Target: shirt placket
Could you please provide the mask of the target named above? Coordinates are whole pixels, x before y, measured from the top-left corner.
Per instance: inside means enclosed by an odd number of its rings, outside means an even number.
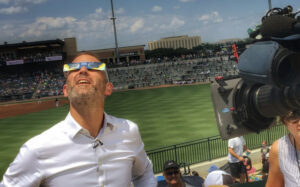
[[[95,142],[99,142],[100,144],[100,145],[96,147],[95,151],[95,155],[97,163],[97,170],[99,178],[98,177],[99,185],[100,187],[104,187],[106,185],[105,182],[106,181],[105,174],[105,170],[103,168],[103,155],[104,151],[103,150],[105,145],[103,143],[103,138],[105,135],[105,134],[109,133],[110,129],[105,126],[106,127],[101,135],[101,133],[100,133],[97,138],[94,139]]]
[[[92,146],[91,144],[92,151],[94,152],[94,158],[96,166],[96,173],[98,184],[98,186],[103,187],[104,187],[105,178],[104,177],[105,175],[103,167],[102,156],[101,156],[103,152],[102,147],[103,145],[99,138],[96,138],[92,137],[86,129],[82,129],[80,133],[92,140],[91,142]]]
[[[105,175],[103,167],[102,153],[103,153],[102,148],[103,145],[100,144],[100,141],[97,137],[95,140],[94,138],[94,143],[96,143],[99,145],[97,146],[96,146],[94,150],[95,154],[95,159],[97,163],[97,173],[99,186],[103,187],[105,182],[105,177],[104,177]]]

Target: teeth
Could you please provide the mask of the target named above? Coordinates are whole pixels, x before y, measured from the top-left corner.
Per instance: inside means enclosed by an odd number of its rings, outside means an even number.
[[[80,84],[84,83],[88,83],[88,81],[84,80],[80,80],[79,82]]]

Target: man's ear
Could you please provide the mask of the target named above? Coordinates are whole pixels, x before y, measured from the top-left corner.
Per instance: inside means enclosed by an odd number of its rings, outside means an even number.
[[[67,89],[67,85],[65,84],[64,83],[63,89],[64,97],[68,97]]]
[[[105,94],[104,92],[105,96],[110,96],[112,94],[113,90],[113,84],[111,82],[107,82],[106,85]]]

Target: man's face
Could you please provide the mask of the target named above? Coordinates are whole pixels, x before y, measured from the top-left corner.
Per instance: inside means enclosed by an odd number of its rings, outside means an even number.
[[[181,177],[180,170],[175,168],[171,168],[169,169],[168,169],[165,171],[163,173],[165,179],[168,184],[177,184],[181,181]]]
[[[96,70],[88,70],[84,65],[80,70],[72,71],[68,73],[66,85],[64,87],[64,95],[69,98],[71,102],[74,101],[87,101],[92,100],[97,101],[94,99],[103,99],[104,101],[105,95],[110,95],[111,93],[110,86],[106,79],[105,74],[105,72]],[[79,59],[76,58],[73,62],[73,63],[95,61],[99,61],[92,56],[88,55],[82,55],[82,58],[80,55]]]

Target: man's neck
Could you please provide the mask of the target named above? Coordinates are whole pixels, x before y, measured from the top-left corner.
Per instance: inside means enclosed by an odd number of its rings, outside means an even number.
[[[84,105],[80,106],[72,105],[72,103],[70,103],[70,112],[72,116],[83,128],[88,130],[91,136],[95,138],[98,134],[103,125],[104,112],[104,108],[102,104],[89,106],[88,105]]]

